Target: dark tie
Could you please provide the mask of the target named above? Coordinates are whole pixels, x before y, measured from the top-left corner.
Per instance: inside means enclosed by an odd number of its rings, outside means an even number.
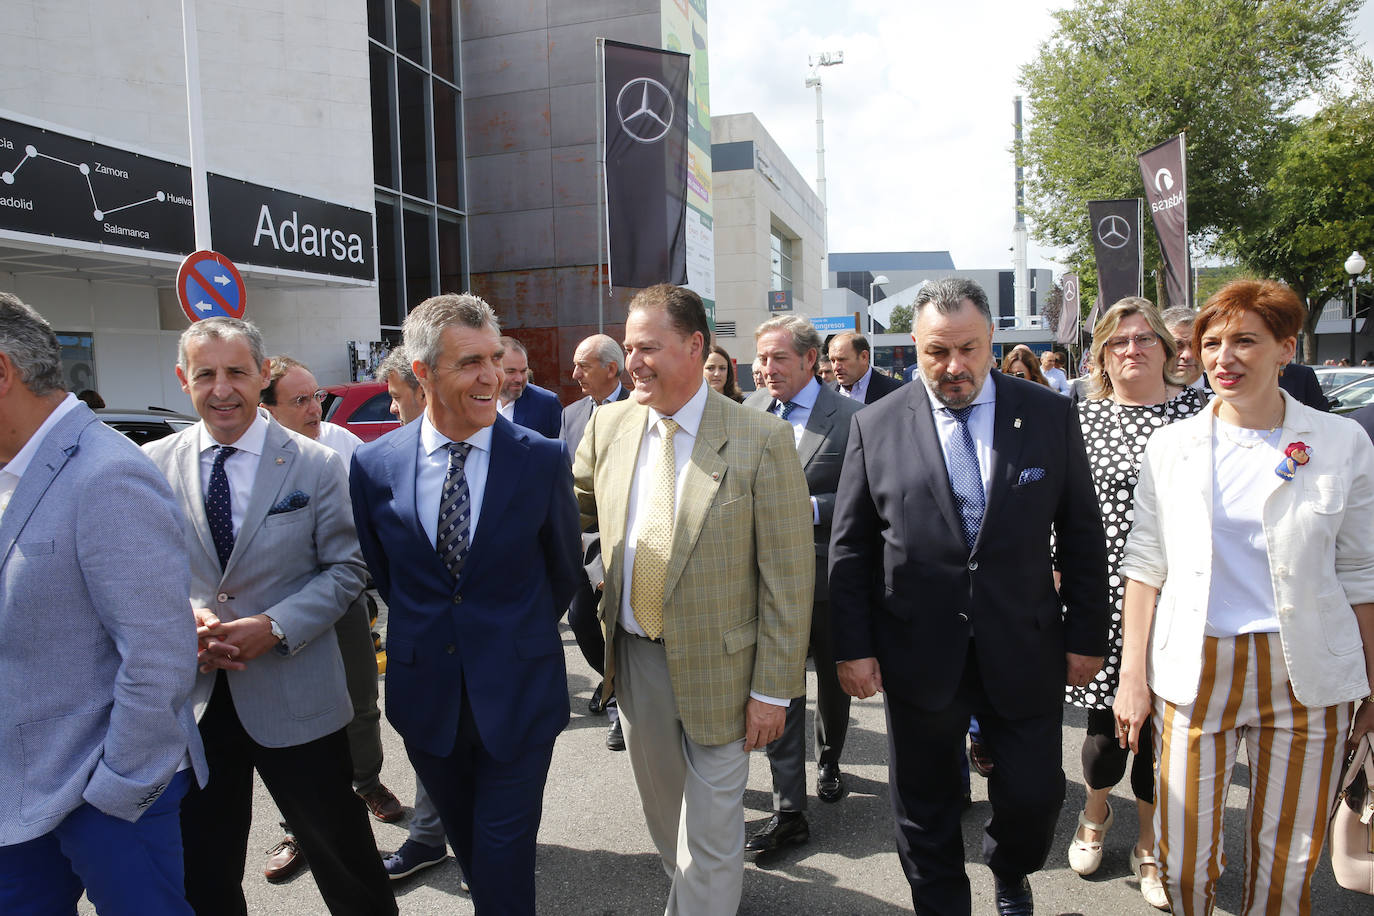
[[[438,520],[436,548],[441,558],[456,579],[461,572],[469,546],[470,497],[464,470],[465,461],[472,447],[469,443],[451,443],[447,445],[449,452],[449,463],[442,493]]]
[[[946,412],[957,421],[958,428],[949,441],[949,461],[948,474],[960,516],[966,545],[972,550],[982,522],[986,501],[975,445],[968,426],[968,422],[975,405],[961,408],[945,408]]]
[[[233,446],[216,446],[217,452],[213,462],[209,485],[205,499],[205,509],[212,537],[222,569],[226,567],[235,543],[232,516],[231,493],[225,469],[225,460],[237,451]]]
[[[783,420],[787,420],[792,412],[798,406],[794,401],[789,401],[778,403],[776,411],[777,415]]]

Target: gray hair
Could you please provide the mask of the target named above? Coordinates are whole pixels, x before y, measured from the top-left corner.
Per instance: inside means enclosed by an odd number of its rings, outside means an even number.
[[[1174,327],[1186,324],[1190,326],[1194,324],[1198,313],[1186,306],[1172,306],[1159,313],[1165,325],[1171,332]]]
[[[390,351],[379,366],[376,375],[377,381],[385,384],[390,376],[394,374],[413,390],[419,388],[419,382],[413,371],[412,362],[405,347],[397,346]]]
[[[619,368],[624,368],[625,360],[623,349],[613,338],[605,334],[596,334],[585,339],[579,346],[590,344],[590,351],[602,366],[614,364]]]
[[[500,339],[503,346],[507,351],[514,350],[527,357],[528,357],[528,351],[525,345],[520,341],[514,337],[503,335]]]
[[[822,348],[822,339],[809,318],[798,315],[779,315],[766,320],[753,332],[756,343],[762,335],[782,330],[791,336],[791,346],[798,356],[804,356],[809,350],[816,349],[818,356]]]
[[[403,326],[403,343],[412,360],[434,368],[439,357],[442,333],[447,327],[454,326],[475,329],[488,329],[500,335],[499,321],[493,309],[481,298],[470,293],[442,294],[425,300],[406,316]]]
[[[60,348],[55,334],[50,325],[39,313],[12,294],[0,292],[0,349],[14,365],[22,382],[32,395],[41,397],[56,391],[65,391]]]
[[[918,318],[926,304],[932,305],[940,314],[951,314],[959,311],[964,300],[970,300],[988,322],[993,322],[988,298],[982,287],[974,281],[956,277],[947,277],[924,283],[918,291],[913,306],[914,316]]]
[[[260,330],[252,323],[245,320],[226,317],[214,317],[192,323],[181,335],[178,345],[177,365],[185,372],[190,368],[187,351],[190,344],[204,340],[243,340],[249,348],[255,366],[260,368],[266,357],[264,341]]]

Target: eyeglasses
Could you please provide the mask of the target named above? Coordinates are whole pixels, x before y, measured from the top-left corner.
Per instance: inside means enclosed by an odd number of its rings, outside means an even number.
[[[1019,378],[1025,378],[1026,376],[1025,372],[1021,370],[1013,370],[1011,374]]]
[[[1156,334],[1150,333],[1124,337],[1116,337],[1108,339],[1105,343],[1106,348],[1116,354],[1124,354],[1133,342],[1140,350],[1146,350],[1155,347],[1159,342],[1159,338]]]
[[[320,390],[310,395],[304,395],[293,398],[289,401],[290,405],[297,409],[305,407],[307,403],[313,400],[318,403],[323,403],[329,395],[325,390]]]

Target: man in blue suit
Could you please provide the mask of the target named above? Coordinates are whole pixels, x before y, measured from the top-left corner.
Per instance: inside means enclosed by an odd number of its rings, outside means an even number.
[[[138,449],[63,389],[60,348],[49,323],[12,295],[0,293],[0,631],[0,780],[8,803],[0,807],[0,913],[75,916],[82,889],[101,913],[191,914],[184,892],[178,808],[193,775],[205,781],[205,760],[189,701],[196,674],[196,628],[187,599],[190,575],[181,514],[165,479]]]
[[[481,299],[467,294],[431,297],[406,316],[403,341],[427,401],[423,418],[357,450],[350,481],[357,529],[376,586],[389,607],[386,710],[440,815],[480,913],[533,914],[535,853],[544,787],[555,740],[570,716],[559,621],[581,577],[578,519],[570,472],[561,445],[513,424],[496,412],[504,352],[494,311]]]
[[[504,350],[499,411],[502,416],[516,424],[535,431],[550,439],[558,439],[562,421],[562,406],[557,395],[532,383],[526,347],[513,337],[504,336],[499,339]]]

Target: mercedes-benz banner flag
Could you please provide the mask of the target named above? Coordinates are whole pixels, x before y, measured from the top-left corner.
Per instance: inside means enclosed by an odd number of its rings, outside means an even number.
[[[604,176],[608,209],[608,271],[611,284],[639,288],[661,283],[686,284],[686,223],[688,95],[690,55],[606,40],[604,44],[603,69],[605,123]]]
[[[1128,199],[1089,201],[1088,207],[1093,235],[1093,243],[1097,266],[1099,293],[1105,310],[1124,297],[1141,295],[1143,278],[1142,251],[1140,235],[1141,202],[1139,198]]]
[[[1190,260],[1187,231],[1186,151],[1185,134],[1179,135],[1139,155],[1138,162],[1155,229],[1159,240],[1166,281],[1167,305],[1191,305]]]
[[[1062,298],[1056,338],[1058,343],[1069,345],[1078,343],[1080,315],[1080,293],[1078,275],[1074,273],[1064,274],[1061,280]]]

